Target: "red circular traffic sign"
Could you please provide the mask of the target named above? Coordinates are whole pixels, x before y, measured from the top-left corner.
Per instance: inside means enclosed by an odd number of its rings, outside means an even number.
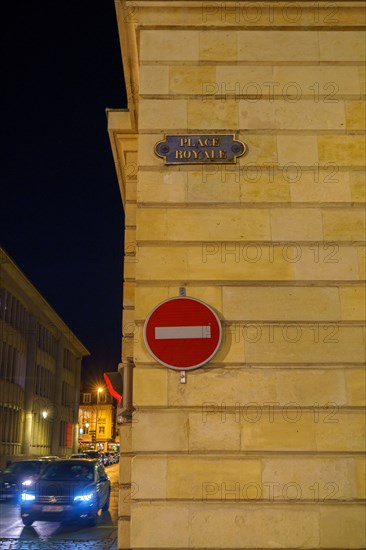
[[[144,327],[144,341],[151,355],[160,363],[170,368],[180,370],[193,370],[207,363],[215,354],[220,346],[222,334],[221,324],[217,315],[208,305],[197,299],[188,297],[175,297],[162,302],[155,307],[146,319]]]

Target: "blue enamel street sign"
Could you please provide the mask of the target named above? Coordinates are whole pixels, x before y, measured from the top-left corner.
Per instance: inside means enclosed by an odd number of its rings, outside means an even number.
[[[234,134],[209,134],[201,135],[191,134],[183,135],[166,135],[164,140],[158,142],[155,146],[155,152],[159,157],[164,158],[166,164],[195,164],[218,163],[228,164],[229,163],[236,163],[236,159],[245,153],[246,149],[245,144],[235,138]]]

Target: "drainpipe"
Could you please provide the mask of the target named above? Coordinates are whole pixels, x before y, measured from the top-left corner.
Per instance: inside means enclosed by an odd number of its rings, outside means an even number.
[[[132,423],[132,416],[135,409],[133,406],[133,371],[134,365],[133,358],[127,356],[127,363],[123,367],[123,386],[122,407],[119,411],[118,415],[121,419],[123,423]]]

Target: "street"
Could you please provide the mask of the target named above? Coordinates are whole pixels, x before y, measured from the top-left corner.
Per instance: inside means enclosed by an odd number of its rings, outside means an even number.
[[[118,464],[113,464],[106,469],[111,481],[111,495],[109,511],[101,513],[96,527],[87,527],[76,524],[65,524],[53,522],[36,522],[30,527],[25,527],[20,519],[19,506],[13,502],[0,502],[0,550],[66,550],[83,549],[108,550],[113,547],[117,536],[118,502]]]

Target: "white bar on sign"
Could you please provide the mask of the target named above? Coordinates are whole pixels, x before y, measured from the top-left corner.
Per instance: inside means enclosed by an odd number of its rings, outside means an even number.
[[[167,327],[155,327],[155,339],[179,339],[190,338],[199,339],[205,338],[203,339],[211,338],[211,327],[207,325],[205,326],[189,326]]]

